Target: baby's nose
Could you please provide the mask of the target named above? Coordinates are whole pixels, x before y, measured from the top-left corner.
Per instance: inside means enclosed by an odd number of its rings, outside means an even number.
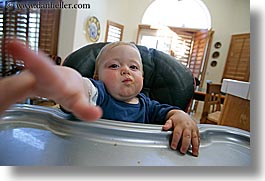
[[[122,76],[124,74],[130,74],[130,70],[127,66],[123,66],[125,67],[122,67],[121,72]]]

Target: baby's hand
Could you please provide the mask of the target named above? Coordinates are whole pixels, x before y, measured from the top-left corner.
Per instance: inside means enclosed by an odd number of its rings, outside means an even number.
[[[172,128],[174,129],[172,138],[171,147],[172,149],[176,150],[179,143],[181,140],[181,143],[180,152],[184,154],[188,151],[190,144],[192,145],[192,153],[194,156],[198,156],[199,147],[200,143],[200,136],[198,128],[196,123],[191,119],[189,115],[184,112],[180,110],[172,110],[168,112],[167,116],[167,120],[165,124],[163,125],[162,129],[164,130],[168,130]]]
[[[34,52],[18,41],[14,40],[7,43],[7,49],[14,58],[19,60],[23,60],[25,64],[25,69],[23,73],[17,75],[16,79],[21,81],[19,83],[15,82],[11,89],[8,90],[10,95],[16,95],[16,99],[22,98],[28,96],[40,96],[48,98],[53,100],[57,103],[61,105],[69,111],[71,111],[74,115],[83,120],[95,120],[100,118],[102,114],[102,110],[98,107],[90,105],[83,84],[83,78],[78,72],[73,69],[67,67],[54,65],[50,59],[47,56],[40,52],[38,54]],[[10,105],[14,100],[6,102],[4,109]],[[4,79],[9,82],[10,82],[10,79]],[[1,85],[6,82],[1,81]],[[27,84],[23,86],[23,83],[27,83]],[[13,79],[15,80],[15,77],[11,77]]]

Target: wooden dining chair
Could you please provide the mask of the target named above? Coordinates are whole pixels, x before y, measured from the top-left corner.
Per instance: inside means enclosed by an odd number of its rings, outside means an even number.
[[[207,83],[207,88],[205,97],[204,101],[204,105],[202,114],[201,118],[200,123],[205,124],[219,124],[220,120],[221,112],[221,84],[213,83]]]

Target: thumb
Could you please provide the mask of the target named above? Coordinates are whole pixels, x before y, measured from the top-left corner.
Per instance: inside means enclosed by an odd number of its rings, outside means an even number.
[[[162,130],[168,130],[172,128],[173,126],[173,121],[170,119],[169,118],[163,126],[162,125]]]
[[[80,99],[74,103],[71,108],[71,111],[75,116],[84,121],[91,121],[99,119],[102,115],[102,109],[100,107],[89,104],[86,100],[85,102],[86,99]]]
[[[70,112],[76,116],[78,118],[83,121],[95,121],[101,118],[101,117],[103,113],[102,109],[98,106],[95,106],[89,103],[86,98],[78,98],[73,104],[71,101],[67,102],[62,102],[61,104],[58,102],[65,110]]]

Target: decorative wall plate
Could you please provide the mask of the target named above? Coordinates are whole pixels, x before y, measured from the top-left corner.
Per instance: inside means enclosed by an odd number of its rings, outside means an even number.
[[[218,51],[216,51],[212,54],[212,58],[218,58],[220,54]]]
[[[216,42],[214,45],[214,47],[218,49],[219,48],[222,46],[221,42]]]
[[[215,60],[213,60],[210,65],[213,67],[216,67],[217,63],[217,61]]]
[[[91,17],[87,20],[87,21],[85,29],[86,29],[86,35],[88,39],[89,40],[93,42],[95,42],[99,40],[100,34],[100,23],[98,19],[94,16],[93,16]]]

